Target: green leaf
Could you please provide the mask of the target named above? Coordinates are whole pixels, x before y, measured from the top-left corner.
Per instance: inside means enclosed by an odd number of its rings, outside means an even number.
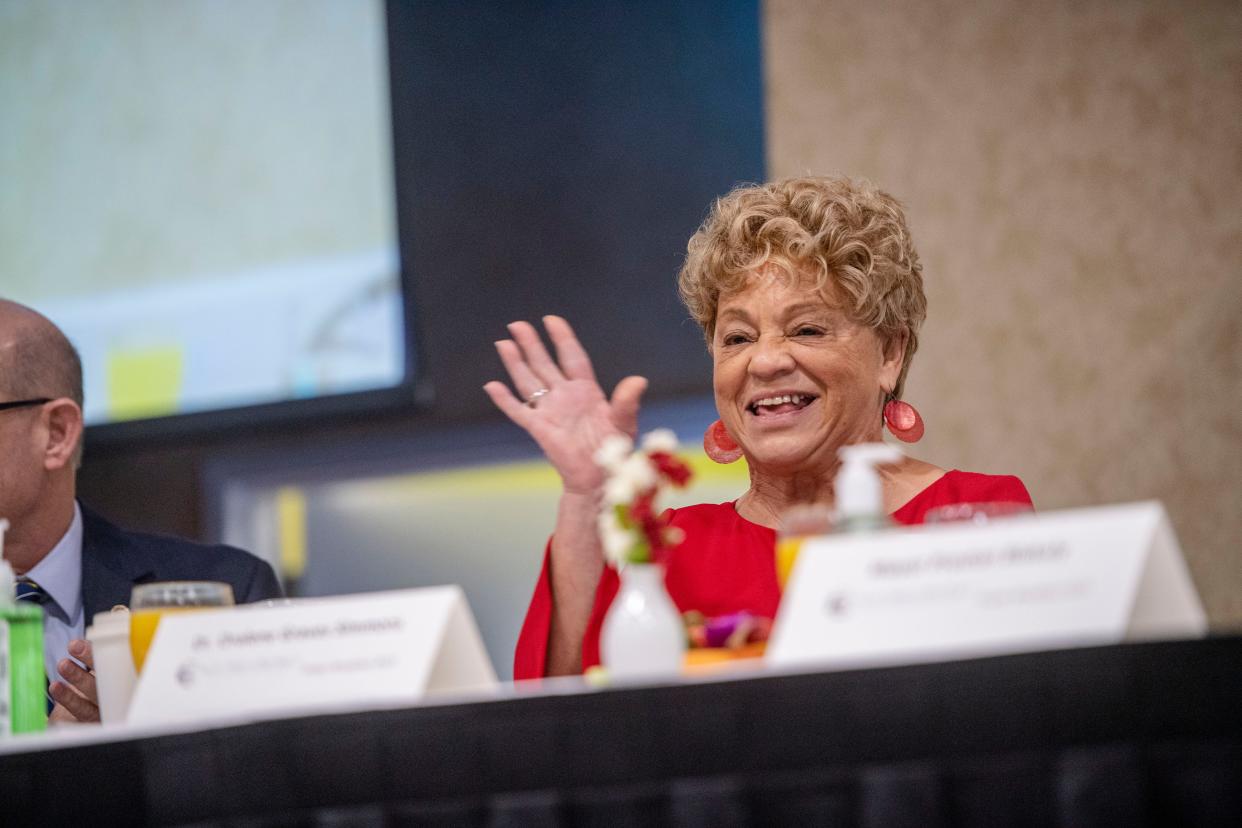
[[[651,551],[649,546],[645,540],[641,540],[635,542],[626,553],[626,560],[630,563],[647,563],[651,562]]]
[[[631,530],[636,528],[629,511],[628,505],[624,504],[618,504],[613,507],[619,523],[622,527]]]

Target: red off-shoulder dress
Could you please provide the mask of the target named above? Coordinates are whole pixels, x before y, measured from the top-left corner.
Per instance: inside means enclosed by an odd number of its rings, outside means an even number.
[[[673,510],[671,524],[685,530],[685,540],[668,559],[665,580],[667,591],[681,612],[697,610],[710,617],[746,610],[756,615],[774,618],[780,598],[775,566],[775,530],[742,519],[731,502],[720,504],[704,504]],[[950,470],[891,515],[898,524],[921,524],[927,512],[937,507],[959,503],[998,502],[1032,503],[1028,492],[1018,477],[989,475]],[[552,608],[549,566],[549,541],[541,572],[516,645],[513,677],[518,680],[544,676]],[[620,585],[616,571],[606,566],[597,588],[594,605],[583,640],[583,669],[599,664],[599,634],[603,619]]]

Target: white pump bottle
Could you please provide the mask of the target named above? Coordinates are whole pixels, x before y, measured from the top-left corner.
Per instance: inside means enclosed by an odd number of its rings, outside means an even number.
[[[876,465],[899,463],[905,455],[898,449],[885,443],[863,443],[843,446],[837,451],[843,463],[835,479],[837,531],[846,533],[874,531],[891,525],[884,503],[882,483]]]

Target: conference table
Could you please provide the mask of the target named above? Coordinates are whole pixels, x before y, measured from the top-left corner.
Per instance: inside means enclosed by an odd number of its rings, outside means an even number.
[[[0,743],[0,799],[10,817],[17,802],[34,809],[28,824],[455,826],[688,825],[971,826],[1242,825],[1242,636],[1221,636],[1200,640],[1117,645],[864,670],[722,676],[657,685],[596,688],[575,679],[521,684],[486,698],[430,701],[422,705],[175,729],[80,728]]]

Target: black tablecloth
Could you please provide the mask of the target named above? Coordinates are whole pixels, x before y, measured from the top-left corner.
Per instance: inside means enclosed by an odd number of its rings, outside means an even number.
[[[315,717],[0,757],[0,800],[8,816],[13,803],[34,803],[39,821],[51,824],[422,825],[433,826],[584,825],[1078,826],[1242,824],[1242,637],[1062,651],[897,668],[529,697],[472,704]]]

